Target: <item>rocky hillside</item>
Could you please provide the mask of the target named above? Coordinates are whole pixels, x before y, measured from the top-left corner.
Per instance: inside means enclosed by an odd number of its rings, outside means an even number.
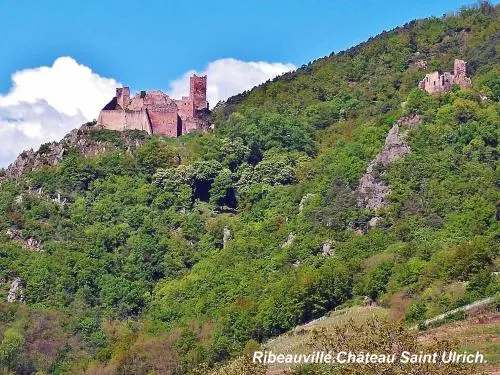
[[[318,319],[330,311],[367,302],[386,310],[388,322],[360,329],[356,343],[380,352],[394,343],[414,347],[415,341],[402,330],[445,312],[494,295],[500,288],[495,272],[499,265],[499,194],[497,182],[500,121],[500,61],[497,51],[500,38],[500,7],[483,3],[447,16],[416,21],[377,36],[349,50],[324,57],[229,100],[213,112],[214,132],[175,139],[79,129],[61,141],[19,157],[0,187],[0,372],[22,374],[211,374],[262,374],[263,369],[250,366],[243,355],[297,326]],[[455,86],[440,95],[431,95],[417,86],[430,71],[452,71],[455,58],[466,60],[472,87]],[[396,342],[387,334],[397,320],[403,324]],[[453,365],[448,373],[469,374],[472,368]],[[227,370],[221,366],[233,358],[243,358]],[[405,368],[394,368],[391,374],[409,373]],[[450,339],[441,345],[458,348]],[[382,368],[369,369],[371,373],[389,371]]]
[[[60,141],[43,144],[38,151],[30,150],[25,151],[19,155],[13,163],[7,168],[5,176],[12,179],[18,179],[30,172],[38,170],[44,167],[57,166],[69,152],[76,151],[85,157],[93,157],[108,151],[116,151],[120,150],[129,152],[143,143],[148,138],[146,133],[130,131],[117,133],[94,129],[92,125],[84,124],[81,128],[73,130]]]

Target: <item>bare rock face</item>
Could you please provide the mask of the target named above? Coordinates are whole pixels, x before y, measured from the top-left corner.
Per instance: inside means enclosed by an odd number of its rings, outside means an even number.
[[[397,123],[399,127],[405,126],[410,127],[419,125],[421,121],[421,117],[417,114],[413,114],[411,115],[405,116],[399,119],[398,119]]]
[[[375,162],[376,164],[387,165],[392,163],[396,158],[404,156],[410,152],[410,148],[407,143],[405,139],[405,133],[401,134],[399,131],[399,127],[397,124],[392,127],[387,136],[384,147],[381,153],[376,156]]]
[[[428,63],[427,62],[426,60],[420,59],[415,62],[415,67],[417,67],[419,69],[423,69],[427,68]]]
[[[23,196],[21,193],[20,195],[19,195],[14,199],[14,203],[17,205],[21,205],[23,202],[24,197]]]
[[[373,227],[378,227],[380,224],[381,218],[376,216],[372,218],[371,218],[368,223],[368,227],[372,228]]]
[[[26,250],[39,252],[42,251],[41,245],[41,241],[36,239],[32,237],[24,238],[23,237],[20,231],[14,228],[8,228],[6,233],[10,240],[19,244]]]
[[[417,115],[410,116],[401,118],[390,130],[386,138],[383,149],[369,165],[365,173],[361,178],[359,184],[357,200],[358,207],[374,210],[386,204],[385,197],[389,194],[390,190],[386,183],[382,179],[378,171],[391,164],[395,159],[403,157],[408,154],[411,150],[406,140],[406,132],[401,132],[400,127],[404,126],[408,127],[415,126],[420,123],[420,117]]]
[[[296,237],[294,233],[290,232],[288,236],[286,242],[281,246],[284,248],[290,246],[294,243]]]
[[[227,243],[231,238],[231,232],[229,228],[230,227],[225,226],[223,229],[223,248],[225,248]]]
[[[70,148],[77,148],[85,157],[91,157],[104,152],[119,149],[113,142],[93,140],[89,135],[93,130],[93,126],[83,125],[81,128],[73,130],[68,134],[59,142],[53,142],[42,145],[38,151],[31,150],[25,151],[19,155],[13,163],[7,168],[5,176],[11,179],[17,180],[24,174],[28,172],[37,170],[44,166],[55,166],[62,162],[64,156]],[[145,142],[143,139],[130,139],[126,133],[119,133],[119,138],[128,149],[136,147]]]
[[[7,168],[6,175],[8,178],[17,179],[21,177],[23,173],[36,170],[43,166],[55,166],[61,162],[64,153],[64,149],[61,144],[53,142],[45,147],[45,150],[36,152],[31,149],[20,154],[12,164]]]
[[[334,254],[334,250],[332,249],[333,241],[329,240],[322,244],[321,250],[321,254],[324,256],[333,256]]]
[[[363,176],[360,181],[358,192],[357,202],[359,207],[369,209],[376,209],[384,205],[384,199],[390,190],[384,181],[374,177],[370,172],[372,171],[368,171]]]
[[[23,291],[23,281],[19,278],[17,278],[12,281],[8,294],[7,298],[7,302],[12,303],[16,301],[24,302],[25,299]]]

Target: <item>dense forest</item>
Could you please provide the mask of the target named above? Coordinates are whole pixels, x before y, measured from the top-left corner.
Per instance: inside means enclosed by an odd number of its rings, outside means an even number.
[[[498,292],[500,284],[493,272],[498,270],[500,201],[498,172],[500,109],[500,7],[483,3],[440,18],[417,20],[377,36],[353,48],[317,60],[217,105],[213,112],[214,131],[171,139],[130,132],[127,137],[142,139],[138,146],[130,149],[114,131],[83,129],[86,137],[115,145],[112,150],[88,158],[70,146],[60,164],[32,171],[17,179],[3,178],[0,187],[0,374],[206,374],[221,364],[255,348],[268,339],[341,306],[360,305],[366,297],[390,310],[391,319],[411,324]],[[396,121],[418,117],[418,124],[399,126],[406,132],[409,154],[373,171],[389,189],[386,202],[375,210],[360,206],[358,189],[361,177],[384,146],[386,137]],[[452,71],[455,57],[467,61],[472,88],[453,87],[450,92],[432,96],[416,87],[426,73],[437,70]],[[6,302],[14,281],[18,286],[13,303]],[[38,153],[48,152],[52,146],[47,144]]]

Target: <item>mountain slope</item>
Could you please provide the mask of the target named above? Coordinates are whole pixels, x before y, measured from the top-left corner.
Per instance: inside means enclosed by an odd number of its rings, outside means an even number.
[[[358,305],[366,296],[389,309],[389,318],[417,322],[481,297],[492,295],[500,286],[491,272],[498,266],[498,199],[499,65],[498,52],[500,7],[483,4],[440,19],[419,20],[378,36],[350,50],[321,59],[227,101],[214,110],[214,134],[195,134],[177,139],[146,137],[130,148],[122,144],[91,157],[69,148],[58,164],[27,172],[17,180],[5,179],[0,188],[0,296],[20,301],[0,304],[0,365],[13,373],[159,374],[190,373],[196,366],[206,369],[258,346],[262,342],[344,304]],[[472,89],[453,88],[449,93],[433,97],[415,87],[427,72],[437,69],[451,70],[454,58],[468,60]],[[387,188],[384,203],[374,210],[358,204],[360,180],[367,171],[376,183]],[[404,151],[387,163],[369,164],[397,143]],[[95,131],[84,136],[97,139],[121,139],[121,134]],[[37,251],[22,245],[37,240]]]

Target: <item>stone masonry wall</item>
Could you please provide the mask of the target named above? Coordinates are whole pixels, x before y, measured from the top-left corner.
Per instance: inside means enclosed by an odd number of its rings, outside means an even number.
[[[133,112],[129,111],[107,110],[103,110],[100,115],[98,119],[98,123],[103,127],[110,130],[140,130],[148,132],[148,134],[152,134],[152,130],[149,121],[145,112],[141,111]]]
[[[436,71],[425,75],[424,79],[419,84],[419,88],[426,90],[428,93],[432,94],[446,92],[450,90],[453,84],[457,84],[462,87],[471,87],[471,82],[470,78],[466,76],[466,62],[455,58],[454,65],[454,70],[453,74],[449,72],[444,72],[444,73]]]
[[[179,118],[176,112],[171,112],[164,110],[148,110],[149,118],[151,122],[152,134],[161,134],[166,135],[170,137],[176,137],[182,135],[182,128],[180,127],[181,123]]]
[[[115,97],[102,109],[97,122],[99,127],[116,131],[133,129],[146,131],[151,134],[161,134],[171,137],[176,137],[194,130],[207,130],[209,126],[209,112],[206,98],[207,76],[200,77],[193,75],[190,79],[190,96],[177,100],[173,100],[166,94],[160,91],[142,91],[131,98],[129,87],[117,88]]]
[[[194,103],[194,108],[198,110],[208,108],[208,105],[206,101],[207,80],[207,76],[200,77],[193,75],[190,79],[190,97]]]

